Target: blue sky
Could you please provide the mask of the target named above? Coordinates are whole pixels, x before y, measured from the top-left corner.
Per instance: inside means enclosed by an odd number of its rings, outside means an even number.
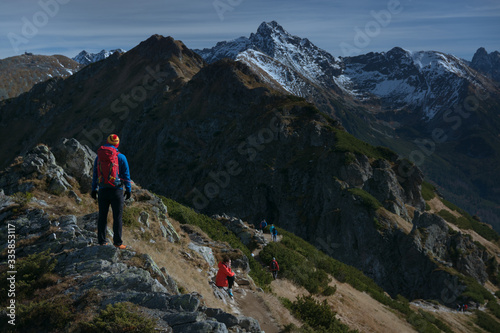
[[[255,32],[262,22],[275,20],[290,33],[307,39],[335,56],[387,51],[396,46],[413,51],[434,50],[452,54],[470,60],[478,47],[485,47],[488,52],[500,49],[500,0],[359,0],[312,0],[308,1],[288,0],[187,0],[181,1],[159,0],[0,0],[0,59],[28,52],[39,54],[61,54],[72,57],[84,49],[90,52],[120,48],[128,50],[154,34],[170,36],[182,41],[190,48],[212,47],[218,41],[229,40]]]

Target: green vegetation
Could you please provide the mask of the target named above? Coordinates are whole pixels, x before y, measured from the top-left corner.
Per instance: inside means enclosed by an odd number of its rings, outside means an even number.
[[[460,208],[452,203],[448,201],[443,199],[442,201],[448,208],[457,212],[463,216],[456,220],[458,227],[465,229],[471,229],[473,230],[486,239],[492,241],[496,241],[500,240],[500,235],[489,226],[488,225],[477,220],[464,210]]]
[[[461,294],[461,298],[468,300],[472,300],[479,304],[483,304],[486,300],[490,301],[494,301],[494,296],[485,288],[477,282],[474,278],[466,276],[462,276],[460,279],[461,282],[466,285],[465,291]]]
[[[421,309],[419,309],[419,314],[424,318],[425,322],[431,323],[439,329],[438,331],[439,333],[439,330],[446,333],[453,333],[453,330],[447,325],[442,321],[430,313],[425,311]],[[429,329],[433,330],[432,328]]]
[[[489,332],[495,333],[500,332],[500,323],[493,318],[488,314],[484,312],[479,310],[475,310],[474,312],[476,316],[475,323],[482,328],[488,331]]]
[[[67,295],[63,295],[49,300],[45,300],[19,305],[16,326],[17,329],[22,332],[35,332],[34,328],[36,327],[36,331],[64,332],[67,325],[71,323],[75,317],[72,299]]]
[[[90,322],[80,323],[80,328],[82,333],[95,333],[93,332],[102,333],[139,332],[143,333],[156,332],[155,327],[155,321],[145,317],[138,312],[138,307],[132,303],[124,302],[125,303],[108,304],[106,308],[100,312],[101,313]]]
[[[422,195],[424,200],[427,201],[432,200],[436,196],[435,192],[436,188],[431,184],[427,182],[424,181],[422,184]]]
[[[24,258],[19,259],[16,264],[16,268],[17,272],[16,277],[16,299],[26,299],[32,297],[36,290],[47,287],[55,283],[52,272],[56,264],[56,261],[50,257],[49,250],[46,251],[30,255]],[[6,283],[2,283],[2,288],[0,294],[0,304],[4,304],[7,299],[7,287]],[[0,274],[0,279],[3,281],[7,281],[7,271],[5,271]]]
[[[356,138],[350,134],[345,131],[338,129],[333,129],[336,139],[335,150],[341,152],[352,152],[352,153],[365,155],[369,158],[378,159],[385,159],[391,161],[397,158],[397,154],[387,148],[380,146],[376,147],[369,144]]]
[[[139,216],[142,211],[142,209],[138,207],[134,207],[126,206],[125,204],[123,211],[122,219],[123,223],[123,225],[127,227],[140,228],[140,223],[138,220]]]
[[[348,191],[357,196],[362,200],[364,206],[369,209],[373,210],[377,210],[378,208],[382,207],[382,205],[377,199],[367,192],[365,190],[357,188],[350,188],[352,189],[348,189]]]
[[[192,209],[182,205],[170,199],[160,196],[167,207],[170,216],[183,224],[189,224],[197,226],[207,234],[211,238],[216,241],[227,242],[231,247],[239,249],[248,257],[251,271],[249,273],[257,285],[264,287],[272,282],[272,276],[262,268],[262,267],[251,255],[250,251],[239,239],[235,234],[231,232],[218,221],[202,214],[197,213]]]
[[[439,215],[449,222],[455,224],[460,228],[466,230],[473,230],[486,239],[492,241],[497,241],[500,239],[500,235],[486,224],[478,221],[469,214],[451,203],[443,199],[443,202],[448,208],[457,212],[463,216],[457,218],[447,210],[442,210],[437,214]]]
[[[283,304],[291,311],[293,315],[304,322],[306,326],[303,331],[307,332],[311,332],[310,327],[312,332],[323,333],[332,333],[355,332],[359,332],[350,329],[347,325],[341,323],[335,316],[335,314],[325,300],[321,303],[317,301],[310,296],[305,296],[301,297],[298,297],[296,301],[292,302],[288,300],[283,300]]]
[[[327,290],[328,284],[331,280],[324,270],[317,269],[302,255],[296,251],[287,247],[286,245],[281,242],[269,243],[261,252],[260,256],[263,262],[271,262],[272,258],[275,257],[279,258],[280,270],[280,275],[304,287],[311,293],[318,293],[329,292]]]
[[[487,306],[488,310],[496,317],[499,319],[500,319],[500,305],[495,301],[497,300],[489,300]]]
[[[376,284],[373,280],[354,267],[341,263],[322,252],[301,238],[278,227],[282,240],[278,243],[271,243],[261,251],[260,256],[265,263],[275,256],[280,264],[280,271],[283,276],[290,279],[310,291],[324,294],[331,292],[326,285],[329,281],[328,274],[332,275],[341,283],[348,283],[356,289],[366,293],[379,302],[403,314],[407,320],[418,332],[439,332],[439,328],[446,332],[445,325],[429,315],[417,313],[410,309],[409,301],[399,294],[395,300],[388,296],[381,287]],[[297,273],[294,267],[299,267],[303,270]],[[298,332],[310,332],[305,329]],[[302,302],[307,305],[311,302]]]

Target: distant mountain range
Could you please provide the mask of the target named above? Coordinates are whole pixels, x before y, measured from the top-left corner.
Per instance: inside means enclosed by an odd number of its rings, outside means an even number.
[[[226,57],[246,64],[266,82],[281,91],[306,98],[324,112],[339,120],[346,129],[357,137],[376,145],[384,145],[407,157],[423,169],[428,178],[435,182],[449,198],[494,224],[500,229],[500,180],[496,176],[500,171],[500,92],[498,78],[500,67],[498,51],[489,54],[482,48],[478,49],[471,62],[437,51],[412,52],[396,47],[387,52],[373,53],[351,57],[336,57],[317,47],[307,39],[291,35],[276,21],[262,23],[255,33],[229,41],[218,42],[214,47],[196,51],[208,62],[212,63]]]
[[[83,65],[87,65],[107,58],[111,55],[116,52],[121,53],[125,53],[126,51],[122,49],[116,49],[114,50],[109,50],[111,51],[103,50],[102,50],[98,53],[90,53],[84,50],[82,51],[76,56],[72,58],[75,61]]]

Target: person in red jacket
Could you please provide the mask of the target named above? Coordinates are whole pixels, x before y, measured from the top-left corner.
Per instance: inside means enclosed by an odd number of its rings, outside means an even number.
[[[277,279],[278,271],[279,271],[279,267],[278,263],[274,257],[270,265],[270,269],[272,273],[274,279]]]
[[[230,296],[232,297],[233,296],[232,289],[235,279],[235,274],[231,269],[231,261],[228,257],[224,257],[222,262],[219,262],[218,266],[219,270],[216,277],[216,286],[221,287],[228,287],[227,291]]]

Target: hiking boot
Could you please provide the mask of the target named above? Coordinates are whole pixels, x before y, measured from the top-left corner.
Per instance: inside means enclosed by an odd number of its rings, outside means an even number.
[[[227,291],[230,296],[233,297],[232,289],[228,289]]]
[[[114,244],[115,247],[119,249],[126,249],[126,245],[121,244],[123,245],[118,245]]]
[[[99,243],[100,246],[105,246],[109,244],[106,242],[104,243]]]

